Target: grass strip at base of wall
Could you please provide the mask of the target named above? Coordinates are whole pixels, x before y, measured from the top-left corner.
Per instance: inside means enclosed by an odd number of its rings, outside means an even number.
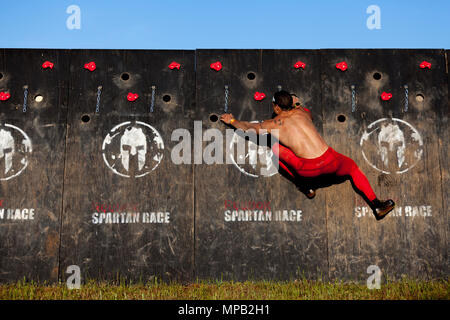
[[[363,283],[327,282],[307,280],[285,281],[247,281],[243,282],[225,281],[198,281],[189,284],[175,283],[167,283],[155,281],[146,283],[115,283],[91,281],[81,285],[80,289],[68,289],[65,283],[51,284],[20,281],[15,283],[0,284],[0,300],[426,300],[443,299],[448,300],[450,297],[449,280],[434,280],[430,281],[403,279],[399,281],[389,281],[381,284],[380,289],[370,289]]]

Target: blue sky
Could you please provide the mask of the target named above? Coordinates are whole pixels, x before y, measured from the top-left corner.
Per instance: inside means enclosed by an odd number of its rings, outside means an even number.
[[[184,1],[162,0],[158,1],[130,0],[126,1],[106,0],[53,0],[26,0],[16,1],[3,1],[0,24],[3,35],[0,40],[0,48],[36,48],[173,49],[219,48],[234,49],[304,49],[339,48],[450,48],[450,0],[417,1],[413,0],[360,0],[272,1],[198,0]],[[369,30],[365,23],[370,15],[365,10],[371,5],[377,5],[381,11],[381,29]],[[81,28],[70,30],[66,27],[66,21],[70,15],[65,10],[71,5],[77,5],[81,12]]]

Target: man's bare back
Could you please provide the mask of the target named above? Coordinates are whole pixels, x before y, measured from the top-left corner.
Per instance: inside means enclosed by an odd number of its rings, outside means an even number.
[[[250,123],[246,121],[235,120],[232,114],[222,114],[221,120],[236,127],[245,131],[251,129],[256,130],[257,133],[268,132],[274,136],[285,146],[292,150],[297,157],[312,159],[321,156],[329,147],[325,141],[317,131],[312,121],[312,118],[309,112],[305,111],[301,106],[287,111],[279,111],[274,119],[270,119],[259,123]]]
[[[298,157],[310,159],[316,158],[322,155],[329,147],[325,141],[318,132],[313,123],[310,114],[301,107],[291,110],[282,112],[273,119],[268,121],[274,121],[271,130],[276,129],[278,130],[278,135],[273,132],[275,137],[284,145],[292,150]]]

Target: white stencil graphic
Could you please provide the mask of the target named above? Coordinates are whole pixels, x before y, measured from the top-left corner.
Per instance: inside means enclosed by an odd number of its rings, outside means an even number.
[[[421,160],[423,153],[423,141],[421,136],[417,130],[411,125],[403,120],[395,118],[390,119],[384,118],[372,123],[368,126],[361,139],[360,143],[364,159],[375,169],[386,174],[395,173],[399,174],[404,173],[415,166]]]
[[[21,174],[28,165],[28,157],[32,151],[32,144],[30,139],[23,130],[15,126],[8,124],[0,125],[0,180],[9,180]]]
[[[279,171],[273,161],[273,152],[270,146],[263,145],[259,145],[247,139],[235,131],[229,147],[229,155],[233,164],[243,173],[249,176],[256,177],[262,176],[267,177],[275,175]],[[245,152],[243,153],[238,152],[237,145],[245,145]],[[266,135],[267,141],[271,140]],[[253,123],[257,123],[257,121],[252,121]]]
[[[163,157],[164,145],[162,138],[158,131],[148,124],[139,121],[133,122],[129,121],[120,124],[115,127],[108,133],[103,142],[102,148],[103,158],[107,166],[115,173],[123,177],[133,177],[137,178],[145,176],[155,169],[160,163]]]

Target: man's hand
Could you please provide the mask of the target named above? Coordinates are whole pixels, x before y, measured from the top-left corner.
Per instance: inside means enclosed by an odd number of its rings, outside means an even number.
[[[231,124],[231,120],[235,118],[233,116],[230,112],[230,114],[223,114],[220,116],[220,120],[227,124]]]

